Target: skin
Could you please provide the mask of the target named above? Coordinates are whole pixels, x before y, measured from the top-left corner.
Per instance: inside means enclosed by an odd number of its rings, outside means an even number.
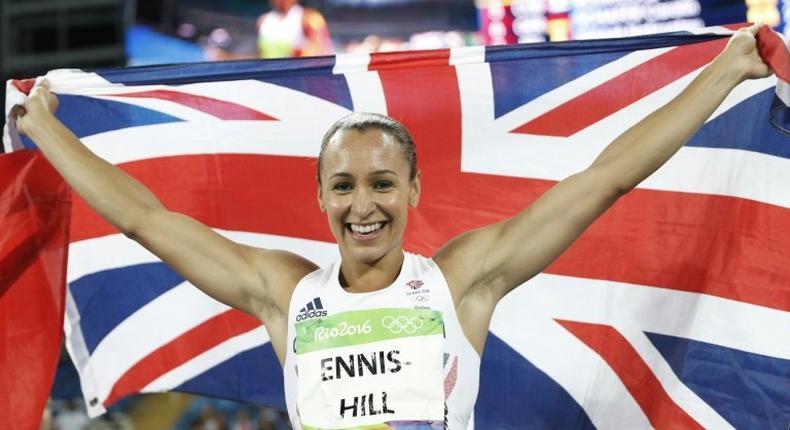
[[[409,179],[409,165],[396,139],[380,130],[360,132],[355,130],[340,131],[332,138],[326,149],[318,194],[319,207],[327,214],[330,228],[339,246],[342,259],[341,268],[343,285],[349,292],[364,292],[376,290],[393,282],[403,260],[402,243],[408,216],[408,208],[417,206],[420,194],[419,173],[413,181]],[[349,224],[370,225],[378,222],[383,224],[381,230],[370,237],[354,234]]]
[[[299,2],[296,0],[270,0],[271,7],[279,12],[284,14],[294,5]]]
[[[737,84],[746,79],[770,76],[770,70],[760,59],[754,43],[758,25],[738,31],[723,52],[680,95],[614,140],[588,168],[560,182],[520,213],[496,224],[464,233],[449,242],[433,257],[447,279],[463,331],[475,349],[481,354],[493,310],[500,299],[551,263],[608,207],[666,162],[699,128]],[[44,84],[34,89],[24,106],[13,110],[19,131],[30,136],[67,182],[100,214],[125,234],[153,252],[191,283],[218,300],[258,317],[266,326],[279,359],[284,362],[289,302],[298,280],[318,267],[304,258],[285,251],[254,248],[229,241],[193,219],[167,210],[150,191],[120,170],[92,154],[53,114],[57,107],[57,99]],[[407,160],[392,137],[375,129],[362,133],[352,130],[339,133],[332,139],[325,154],[317,198],[340,248],[342,285],[353,293],[386,288],[397,278],[403,259],[402,242],[409,209],[417,206],[420,195],[420,175],[410,180]],[[369,224],[383,221],[384,229],[373,237],[358,237],[348,229],[349,224]]]

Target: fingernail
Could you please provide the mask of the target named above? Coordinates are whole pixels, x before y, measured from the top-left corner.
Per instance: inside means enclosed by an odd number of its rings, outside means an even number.
[[[23,116],[27,113],[25,108],[21,105],[14,105],[10,110],[8,115],[12,118],[16,118],[19,116]]]

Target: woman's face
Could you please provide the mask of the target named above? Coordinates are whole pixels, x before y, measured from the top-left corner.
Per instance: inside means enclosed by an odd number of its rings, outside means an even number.
[[[321,209],[326,212],[331,230],[339,245],[342,258],[371,264],[395,252],[400,253],[409,207],[416,207],[420,194],[419,173],[414,180],[410,180],[410,167],[397,139],[378,129],[370,129],[364,132],[353,130],[343,130],[334,135],[325,149],[321,167],[321,181],[318,197]]]

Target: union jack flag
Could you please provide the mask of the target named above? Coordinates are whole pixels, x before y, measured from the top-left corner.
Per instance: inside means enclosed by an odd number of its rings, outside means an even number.
[[[340,258],[315,199],[315,160],[324,130],[352,110],[387,114],[406,124],[417,144],[424,191],[420,207],[412,212],[404,248],[429,256],[458,233],[514,215],[559,180],[586,167],[608,142],[676,95],[723,49],[732,30],[719,27],[696,31],[607,40],[279,60],[175,65],[89,71],[61,70],[46,75],[60,99],[59,117],[96,153],[142,181],[172,210],[187,213],[232,239],[260,247],[289,249],[323,265]],[[790,422],[790,103],[790,92],[782,81],[774,77],[742,83],[671,161],[608,211],[556,263],[506,297],[497,308],[486,344],[474,424],[478,428],[786,428]],[[282,377],[265,329],[257,320],[206,297],[151,254],[98,218],[75,194],[72,202],[65,322],[66,346],[79,372],[88,410],[93,416],[130,393],[178,390],[283,407]],[[33,145],[14,137],[12,127],[3,139],[7,151]],[[19,83],[9,84],[9,105],[23,97]],[[774,68],[787,78],[787,55]]]

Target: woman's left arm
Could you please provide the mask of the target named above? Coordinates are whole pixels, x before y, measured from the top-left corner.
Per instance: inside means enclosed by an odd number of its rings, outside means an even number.
[[[518,215],[499,223],[462,234],[443,247],[435,257],[450,285],[458,308],[464,300],[474,297],[473,303],[491,309],[508,292],[537,274],[560,255],[588,226],[621,196],[629,191],[664,164],[699,129],[735,86],[747,79],[767,77],[772,72],[761,60],[756,47],[756,35],[760,25],[754,25],[738,31],[730,40],[726,48],[676,98],[628,130],[607,146],[590,167],[558,183]]]

